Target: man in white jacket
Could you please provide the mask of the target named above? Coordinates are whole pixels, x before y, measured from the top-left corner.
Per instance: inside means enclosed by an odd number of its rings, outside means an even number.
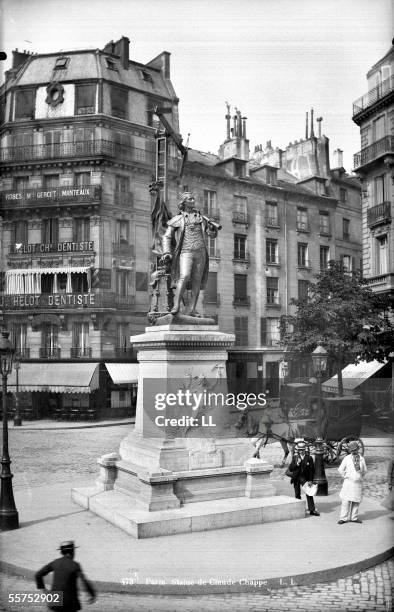
[[[339,495],[342,500],[340,519],[337,524],[343,524],[347,522],[361,523],[362,522],[358,517],[359,507],[362,497],[362,489],[363,479],[367,471],[365,461],[358,451],[358,443],[355,441],[350,441],[348,447],[350,454],[344,458],[338,470],[340,474],[344,479],[343,485]]]

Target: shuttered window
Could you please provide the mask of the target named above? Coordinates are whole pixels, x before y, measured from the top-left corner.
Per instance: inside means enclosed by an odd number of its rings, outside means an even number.
[[[87,84],[83,85],[76,85],[76,114],[94,114],[95,110],[96,84]]]
[[[239,274],[235,274],[234,277],[234,297],[236,298],[240,298],[242,299],[247,297],[247,275]]]
[[[111,90],[111,115],[120,118],[127,119],[128,92],[121,88],[112,85]]]
[[[35,89],[22,89],[16,92],[15,119],[34,119],[35,109]]]
[[[248,344],[248,317],[235,317],[234,320],[235,345],[240,345],[244,346]]]

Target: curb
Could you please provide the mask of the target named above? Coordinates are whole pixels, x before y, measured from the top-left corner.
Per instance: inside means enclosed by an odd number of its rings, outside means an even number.
[[[335,581],[341,578],[346,578],[380,564],[394,556],[394,546],[383,552],[358,562],[326,570],[266,579],[262,578],[245,579],[237,581],[232,579],[222,580],[197,581],[189,584],[184,580],[173,580],[167,584],[132,584],[132,579],[129,584],[90,580],[98,592],[107,593],[156,595],[197,595],[206,594],[253,593],[269,594],[273,590],[298,586],[308,586],[318,583]],[[0,561],[0,572],[9,575],[34,580],[35,572],[7,562]]]
[[[119,422],[89,423],[78,425],[63,426],[45,427],[26,427],[22,425],[21,427],[13,427],[9,429],[12,431],[47,431],[70,430],[81,429],[96,428],[109,427],[120,426],[124,425],[135,424],[135,419]]]

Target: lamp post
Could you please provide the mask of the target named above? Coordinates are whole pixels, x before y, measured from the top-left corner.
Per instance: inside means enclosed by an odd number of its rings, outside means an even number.
[[[326,370],[328,353],[320,344],[312,353],[312,359],[314,371],[316,375],[318,383],[318,410],[317,433],[317,438],[315,442],[315,474],[314,483],[317,484],[317,495],[328,495],[328,484],[324,468],[323,432],[322,431],[322,412],[323,408],[322,403],[322,383],[321,381],[323,372]]]
[[[9,530],[18,528],[19,524],[18,513],[15,504],[12,486],[12,474],[10,468],[11,463],[8,448],[8,424],[7,401],[7,379],[12,370],[14,350],[8,338],[9,332],[3,328],[0,332],[0,371],[2,378],[2,409],[3,431],[3,449],[1,463],[1,473],[0,477],[1,481],[0,506],[0,530]]]
[[[14,426],[22,426],[22,421],[20,412],[19,395],[19,372],[21,364],[19,359],[15,355],[14,360],[14,366],[16,377],[16,382],[15,403]]]

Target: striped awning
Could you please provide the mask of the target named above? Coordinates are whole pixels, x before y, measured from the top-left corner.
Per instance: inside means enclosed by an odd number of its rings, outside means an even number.
[[[34,392],[73,393],[90,393],[99,387],[99,363],[22,363],[19,370],[18,379],[18,391],[23,392],[29,391]],[[14,369],[8,379],[8,391],[16,392],[16,373]]]
[[[114,384],[122,385],[123,384],[134,384],[138,382],[138,372],[139,364],[135,363],[104,363]]]

